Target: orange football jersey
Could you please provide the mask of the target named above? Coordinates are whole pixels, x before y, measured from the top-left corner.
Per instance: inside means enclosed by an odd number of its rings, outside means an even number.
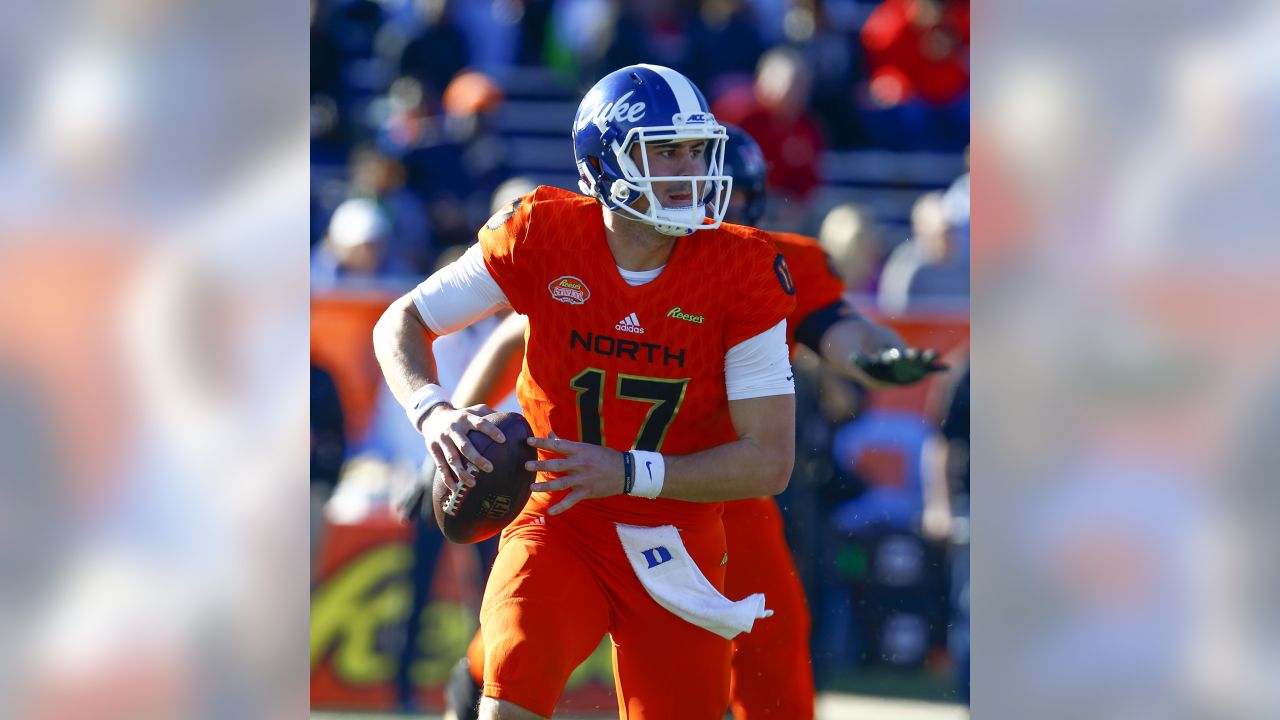
[[[607,243],[600,207],[593,198],[543,186],[520,199],[490,220],[478,234],[486,266],[516,311],[529,318],[525,360],[517,385],[518,400],[535,433],[603,445],[619,450],[642,449],[682,456],[737,440],[729,415],[724,370],[727,349],[776,325],[793,311],[795,287],[784,259],[764,232],[731,224],[679,238],[663,272],[649,283],[632,287],[622,280]],[[637,524],[682,524],[719,516],[720,504],[616,496],[582,502],[572,511],[604,513],[612,520]],[[566,493],[535,494],[526,510],[541,514]]]
[[[827,255],[817,241],[809,237],[785,232],[769,232],[770,236],[785,259],[795,284],[796,307],[787,320],[788,345],[794,352],[796,333],[802,321],[812,313],[842,300],[845,289],[841,278],[833,271]]]

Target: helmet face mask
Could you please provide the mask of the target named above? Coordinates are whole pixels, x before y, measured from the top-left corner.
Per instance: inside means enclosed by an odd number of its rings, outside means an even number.
[[[582,193],[592,196],[608,208],[629,218],[651,225],[664,234],[682,237],[695,231],[719,227],[729,203],[733,180],[723,172],[727,135],[725,127],[716,122],[698,88],[674,70],[652,65],[635,65],[613,72],[597,83],[581,102],[574,128],[574,145]],[[701,175],[652,175],[649,160],[650,146],[704,140],[706,164]],[[688,183],[692,203],[687,206],[668,207],[662,203],[653,184]],[[639,148],[639,164],[631,156],[632,148]]]

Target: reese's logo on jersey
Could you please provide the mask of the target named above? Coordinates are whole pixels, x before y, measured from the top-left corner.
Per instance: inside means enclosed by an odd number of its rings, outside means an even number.
[[[684,312],[680,306],[675,306],[669,310],[667,317],[686,321],[697,324],[703,324],[705,321],[705,316]]]
[[[580,305],[585,303],[591,295],[590,290],[582,280],[573,276],[560,276],[548,284],[549,292],[554,300],[571,304]]]

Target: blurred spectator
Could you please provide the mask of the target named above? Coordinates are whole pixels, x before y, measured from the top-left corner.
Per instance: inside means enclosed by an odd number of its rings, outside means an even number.
[[[486,73],[497,73],[515,64],[521,50],[521,44],[528,36],[545,32],[545,15],[550,8],[530,8],[533,4],[549,6],[551,0],[544,0],[539,3],[531,3],[526,0],[467,0],[453,3],[453,12],[458,23],[466,33],[471,47],[470,67]]]
[[[954,225],[963,224],[968,225],[970,217],[970,167],[971,157],[969,147],[964,150],[964,165],[966,172],[960,176],[952,183],[944,194],[944,203],[948,221]]]
[[[452,4],[449,0],[415,0],[421,27],[405,46],[399,58],[399,71],[402,76],[412,77],[420,82],[426,91],[438,97],[456,74],[470,63],[471,55],[469,42],[465,33],[453,17]]]
[[[891,314],[901,313],[918,304],[921,299],[952,299],[967,300],[969,289],[969,272],[967,256],[957,251],[951,228],[948,224],[941,192],[932,192],[921,195],[912,210],[912,238],[894,249],[885,265],[879,288],[879,304],[882,310]]]
[[[426,204],[431,234],[438,249],[467,239],[468,228],[460,204],[468,191],[467,173],[464,162],[465,148],[449,134],[446,119],[416,79],[404,76],[393,83],[388,98],[388,113],[379,134],[379,144],[387,153],[399,156],[407,171],[407,187]]]
[[[330,39],[345,58],[368,58],[374,54],[376,36],[383,23],[384,17],[381,5],[371,0],[343,0],[328,6],[328,11],[323,13],[319,19],[326,37]]]
[[[384,25],[385,16],[381,5],[371,0],[345,0],[341,2],[327,3],[316,0],[311,33],[312,54],[311,119],[313,149],[322,162],[341,162],[354,139],[364,136],[364,116],[368,106],[384,88],[377,50],[377,38]]]
[[[771,190],[782,196],[782,200],[774,208],[787,209],[789,197],[804,203],[810,198],[819,184],[821,155],[824,148],[824,142],[818,126],[807,112],[811,86],[811,71],[797,52],[789,48],[781,47],[768,50],[759,60],[754,88],[750,95],[743,91],[729,93],[716,101],[713,110],[718,120],[738,125],[758,142],[769,165],[768,183]]]
[[[586,76],[597,77],[603,74],[603,57],[608,46],[613,42],[618,31],[618,25],[615,21],[618,11],[617,3],[609,0],[561,0],[555,3],[550,13],[547,44],[545,48],[547,66],[569,77]]]
[[[312,258],[312,283],[318,286],[331,285],[343,277],[369,277],[378,273],[383,265],[387,240],[392,227],[385,214],[374,201],[367,198],[352,198],[341,204],[334,213],[325,236]]]
[[[510,175],[507,143],[495,125],[496,112],[505,101],[505,94],[489,76],[475,71],[463,71],[451,82],[444,94],[445,126],[448,138],[463,149],[460,158],[463,175],[448,179],[463,211],[461,232],[450,244],[468,244],[474,240],[475,228],[490,216],[488,209],[495,189]]]
[[[900,668],[921,667],[930,648],[945,643],[945,578],[941,571],[941,550],[926,544],[917,534],[922,510],[923,448],[935,430],[918,412],[877,406],[874,402],[869,408],[834,428],[830,449],[838,473],[826,490],[828,537],[823,552],[827,559],[820,609],[818,648],[825,661]],[[824,395],[839,387],[830,382],[821,388]]]
[[[340,84],[335,99],[344,107],[354,102],[369,99],[380,90],[375,74],[371,71],[376,62],[377,38],[385,19],[382,6],[372,0],[345,0],[332,6],[318,18],[323,34],[340,58]],[[353,116],[359,113],[348,113]]]
[[[593,69],[592,75],[602,75],[616,68],[637,63],[654,63],[670,67],[685,68],[691,52],[689,31],[692,18],[690,4],[679,0],[621,0],[612,40],[606,47],[602,67]]]
[[[346,457],[346,439],[343,411],[336,384],[330,374],[312,363],[310,385],[310,476],[311,498],[310,525],[312,578],[314,582],[317,564],[322,552],[325,526],[323,517],[324,507],[338,482],[343,463]]]
[[[833,452],[839,467],[866,483],[866,491],[834,507],[831,520],[838,532],[853,535],[868,535],[887,529],[903,532],[915,532],[922,510],[922,451],[931,431],[929,425],[917,412],[873,408],[838,427],[833,438]]]
[[[886,0],[872,11],[860,33],[870,69],[870,77],[866,90],[864,119],[873,133],[872,143],[897,149],[958,149],[968,142],[968,86],[969,5],[967,0]]]
[[[848,7],[838,9],[831,3],[818,0],[792,0],[783,21],[786,39],[801,55],[813,73],[812,94],[809,108],[822,121],[827,140],[834,147],[845,148],[865,143],[865,135],[851,89],[857,86],[866,76],[865,64],[856,33],[856,19]]]
[[[728,83],[740,85],[749,83],[757,61],[764,49],[755,19],[744,0],[704,0],[690,28],[690,40],[691,50],[687,65],[687,75],[712,98],[718,96]]]
[[[780,0],[749,0],[754,15],[757,19],[757,26],[763,41],[768,46],[776,45],[787,41],[784,31],[785,23],[785,16],[791,3]]]
[[[327,496],[337,484],[342,466],[346,456],[346,439],[343,410],[337,386],[332,376],[324,369],[312,363],[310,385],[310,404],[311,446],[310,475],[312,488]]]
[[[518,4],[522,13],[518,23],[519,33],[515,61],[518,66],[538,66],[543,64],[546,51],[546,46],[553,9],[557,0],[524,0]]]
[[[476,71],[459,72],[447,87],[442,99],[444,108],[449,117],[462,118],[470,118],[483,113],[487,113],[497,110],[505,100],[505,94],[489,76]]]
[[[501,183],[493,193],[490,204],[490,213],[494,215],[516,199],[520,198],[536,189],[538,184],[530,178],[523,176],[514,176]]]
[[[895,105],[920,100],[932,107],[946,106],[965,98],[968,90],[969,4],[967,0],[886,0],[874,9],[863,26],[861,36],[871,67],[871,94],[884,105]]]
[[[970,485],[969,460],[969,373],[967,368],[953,389],[940,425],[941,434],[932,439],[926,447],[924,482],[924,506],[921,525],[922,533],[931,540],[949,544],[951,621],[948,633],[948,646],[955,665],[957,699],[969,703],[969,592],[970,584],[969,561],[969,507]]]
[[[963,254],[968,255],[970,234],[970,173],[967,171],[952,183],[943,195],[944,213],[948,224],[951,228],[956,242]],[[966,148],[965,155],[965,165],[967,170],[969,164],[969,152]]]
[[[323,236],[325,227],[327,223],[327,218],[318,193],[315,180],[313,177],[310,184],[309,201],[309,241],[310,251],[314,253]]]
[[[400,77],[392,83],[385,99],[385,116],[377,133],[378,146],[387,154],[401,157],[413,148],[437,142],[443,132],[438,102],[433,102],[425,93],[421,82],[411,77]]]
[[[835,206],[824,218],[819,233],[819,241],[831,259],[846,288],[853,292],[874,294],[878,286],[881,264],[884,258],[883,240],[875,216],[868,207],[850,203]]]
[[[384,259],[379,269],[384,274],[410,275],[419,276],[429,272],[434,262],[436,254],[428,228],[425,207],[421,200],[405,188],[406,172],[403,164],[371,145],[357,147],[353,153],[350,165],[352,197],[369,199],[375,202],[390,224],[384,249]]]
[[[412,78],[401,78],[393,84],[389,99],[389,111],[379,140],[389,151],[402,153],[402,161],[407,170],[409,188],[426,203],[436,248],[473,242],[475,228],[488,217],[487,208],[491,192],[508,175],[506,143],[494,126],[494,114],[506,99],[503,91],[491,78],[477,71],[466,70],[457,74],[445,89],[441,99],[443,114],[436,112],[419,82]]]
[[[334,98],[340,94],[342,86],[342,51],[328,36],[321,25],[321,14],[318,0],[310,0],[310,90],[313,98],[320,93]]]
[[[849,614],[834,607],[843,605],[842,601],[829,602],[827,598],[836,593],[848,596],[831,570],[836,561],[837,551],[828,531],[827,517],[832,507],[863,492],[863,481],[836,464],[832,446],[835,427],[857,416],[867,404],[868,391],[821,364],[816,354],[799,351],[793,363],[796,381],[796,459],[791,482],[778,500],[784,516],[787,538],[811,606],[814,675],[823,679],[835,660],[844,658],[841,650],[833,652],[823,637],[849,622]]]

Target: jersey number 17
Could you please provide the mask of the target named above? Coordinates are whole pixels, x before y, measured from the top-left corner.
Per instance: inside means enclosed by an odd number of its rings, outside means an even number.
[[[683,401],[689,379],[667,379],[618,374],[615,392],[618,398],[652,404],[631,449],[659,452],[671,424]],[[603,395],[607,373],[598,368],[587,368],[572,379],[570,383],[577,395],[579,437],[582,442],[604,446],[604,431],[602,415]]]

